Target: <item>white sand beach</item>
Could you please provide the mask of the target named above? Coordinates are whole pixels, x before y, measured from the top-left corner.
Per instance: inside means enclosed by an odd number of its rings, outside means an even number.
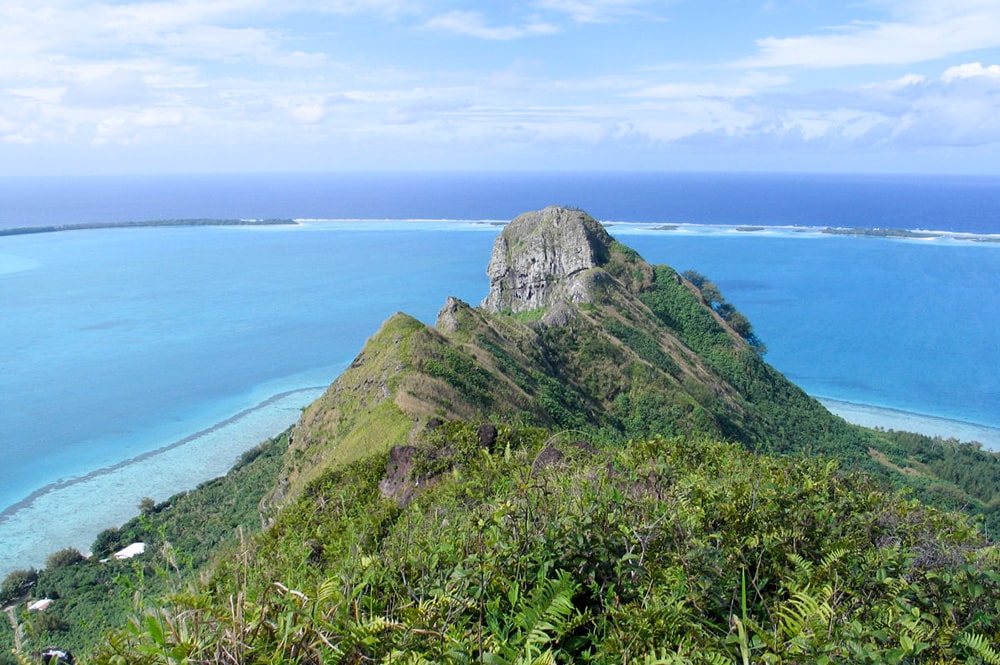
[[[871,428],[914,432],[946,439],[953,438],[963,442],[979,442],[987,450],[1000,451],[1000,429],[949,419],[898,410],[817,397],[826,408],[849,422]]]

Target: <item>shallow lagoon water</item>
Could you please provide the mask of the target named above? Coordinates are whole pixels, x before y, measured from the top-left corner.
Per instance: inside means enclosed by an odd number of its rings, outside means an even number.
[[[477,304],[489,288],[484,272],[499,221],[310,221],[297,226],[110,229],[0,238],[0,444],[5,462],[0,469],[0,539],[4,546],[0,572],[43,563],[46,553],[71,545],[86,551],[96,532],[130,517],[143,496],[159,500],[224,472],[244,450],[293,423],[299,411],[348,364],[386,317],[403,310],[430,324],[449,294]],[[652,262],[702,272],[718,283],[727,299],[748,315],[769,348],[768,361],[847,418],[867,424],[977,440],[1000,450],[1000,384],[994,371],[1000,364],[994,333],[1000,323],[1000,302],[993,290],[1000,273],[1000,245],[938,239],[929,241],[833,237],[785,225],[750,234],[725,225],[690,225],[668,215],[655,223],[610,225],[609,230]],[[674,231],[656,230],[660,222],[678,225]],[[755,222],[768,219],[756,210]]]
[[[496,227],[425,227],[393,232],[390,225],[367,231],[321,224],[270,228],[189,228],[104,230],[4,238],[4,253],[36,262],[37,267],[0,276],[0,306],[5,316],[0,332],[0,439],[5,463],[0,468],[0,542],[5,543],[0,571],[42,562],[47,553],[70,545],[87,549],[96,532],[131,515],[144,495],[159,500],[224,472],[243,450],[289,426],[298,416],[293,410],[308,404],[353,358],[385,318],[400,310],[432,323],[447,294],[478,302],[488,288],[482,262],[496,234]],[[146,456],[251,409],[224,431],[242,443],[220,449],[201,438],[173,448],[169,455]],[[151,483],[180,469],[184,483]],[[304,390],[279,403],[265,403],[276,394]],[[111,474],[91,474],[139,458]],[[66,514],[86,513],[87,520],[66,519]]]

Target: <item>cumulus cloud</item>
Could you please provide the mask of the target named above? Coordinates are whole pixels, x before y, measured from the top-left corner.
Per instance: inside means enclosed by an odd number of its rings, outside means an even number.
[[[981,147],[1000,143],[1000,66],[971,63],[948,68],[938,76],[908,75],[895,79],[845,89],[784,93],[765,92],[732,101],[733,106],[754,118],[750,123],[731,123],[711,129],[702,129],[678,140],[689,147],[749,150],[753,149],[826,151],[911,150],[944,147]]]
[[[968,79],[978,77],[986,77],[994,79],[1000,79],[1000,65],[992,65],[985,68],[980,62],[975,62],[952,67],[946,70],[942,76],[942,80],[947,83],[962,79]]]

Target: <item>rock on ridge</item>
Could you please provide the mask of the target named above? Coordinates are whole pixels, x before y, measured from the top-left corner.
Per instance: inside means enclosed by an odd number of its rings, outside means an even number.
[[[580,210],[549,206],[543,210],[522,214],[507,225],[495,242],[487,271],[491,286],[490,293],[481,303],[482,308],[491,312],[516,312],[547,308],[562,302],[590,302],[592,280],[585,273],[608,262],[612,239],[599,222]]]

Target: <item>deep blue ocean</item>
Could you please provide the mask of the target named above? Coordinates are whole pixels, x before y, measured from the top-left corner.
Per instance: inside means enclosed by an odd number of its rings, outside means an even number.
[[[242,451],[294,422],[300,410],[336,377],[389,315],[401,310],[431,324],[449,294],[477,305],[489,289],[484,269],[502,223],[525,211],[558,204],[583,208],[650,261],[705,273],[750,320],[769,350],[766,360],[847,418],[868,424],[954,436],[1000,450],[1000,297],[1000,178],[679,174],[565,174],[374,174],[0,178],[0,229],[65,224],[197,218],[292,218],[302,222],[293,226],[127,228],[0,236],[0,543],[0,572],[42,563],[49,552],[71,545],[86,551],[98,531],[128,519],[143,496],[160,500],[225,471]],[[819,231],[828,226],[936,230],[944,233],[928,240],[832,236]]]

